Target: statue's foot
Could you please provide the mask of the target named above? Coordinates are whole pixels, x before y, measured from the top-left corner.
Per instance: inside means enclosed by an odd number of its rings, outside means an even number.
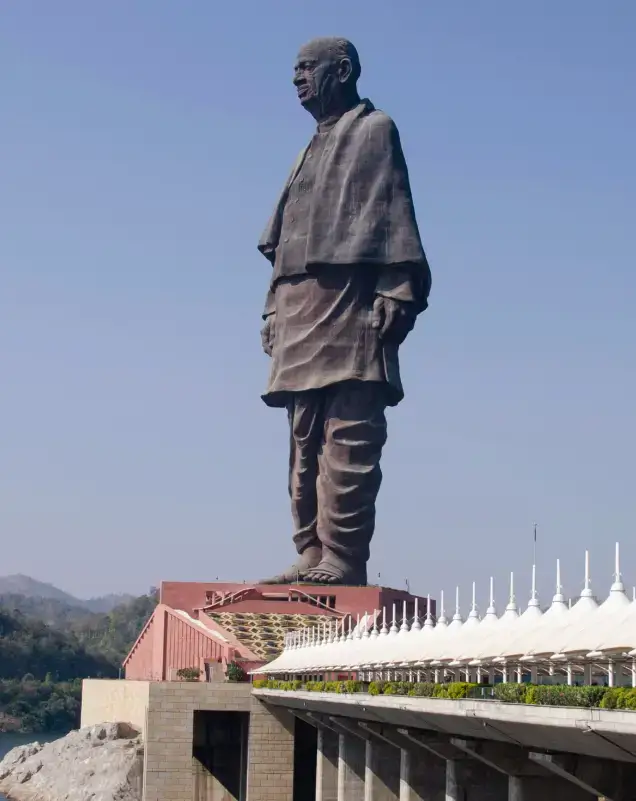
[[[367,586],[366,570],[360,571],[353,568],[343,568],[337,567],[326,561],[322,560],[318,565],[305,571],[302,576],[303,583],[334,585],[361,586]]]
[[[310,546],[301,553],[296,563],[280,573],[267,579],[260,580],[258,584],[289,584],[298,582],[303,580],[303,574],[320,564],[322,556],[322,548]]]

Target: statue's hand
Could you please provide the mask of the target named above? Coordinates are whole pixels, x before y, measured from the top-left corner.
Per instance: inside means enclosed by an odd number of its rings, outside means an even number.
[[[379,330],[380,339],[400,345],[414,326],[417,315],[414,304],[410,302],[400,301],[377,294],[373,306],[372,327]]]
[[[261,339],[264,352],[271,357],[273,352],[274,339],[275,335],[275,328],[276,316],[274,312],[266,318],[265,323],[261,331]]]

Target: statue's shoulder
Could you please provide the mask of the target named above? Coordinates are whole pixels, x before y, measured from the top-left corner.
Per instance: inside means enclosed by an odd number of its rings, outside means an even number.
[[[392,118],[382,110],[372,107],[360,116],[360,123],[368,131],[393,133],[398,130]]]

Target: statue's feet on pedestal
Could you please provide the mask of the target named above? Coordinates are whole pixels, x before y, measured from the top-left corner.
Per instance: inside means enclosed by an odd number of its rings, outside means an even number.
[[[367,586],[366,568],[359,570],[352,567],[338,567],[328,562],[323,560],[316,566],[304,572],[302,578],[303,583],[325,585]]]
[[[280,573],[274,576],[259,581],[260,584],[289,584],[302,581],[304,573],[314,568],[320,564],[322,557],[322,548],[310,546],[301,553],[296,563]]]

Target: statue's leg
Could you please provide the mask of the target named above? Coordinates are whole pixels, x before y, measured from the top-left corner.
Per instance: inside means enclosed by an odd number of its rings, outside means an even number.
[[[369,557],[369,547],[375,525],[375,505],[382,478],[380,459],[387,435],[384,388],[382,384],[370,382],[351,382],[335,386],[330,390],[325,407],[324,442],[319,456],[318,499],[318,533],[323,547],[322,560],[318,566],[307,571],[303,578],[305,582],[367,585],[366,567]]]
[[[295,533],[293,539],[299,556],[297,562],[279,574],[260,583],[292,583],[302,578],[302,574],[320,563],[322,556],[322,547],[317,534],[317,493],[316,486],[318,471],[318,457],[323,431],[323,419],[325,393],[320,391],[296,393],[288,408],[290,434],[289,469],[288,490],[290,496]]]

